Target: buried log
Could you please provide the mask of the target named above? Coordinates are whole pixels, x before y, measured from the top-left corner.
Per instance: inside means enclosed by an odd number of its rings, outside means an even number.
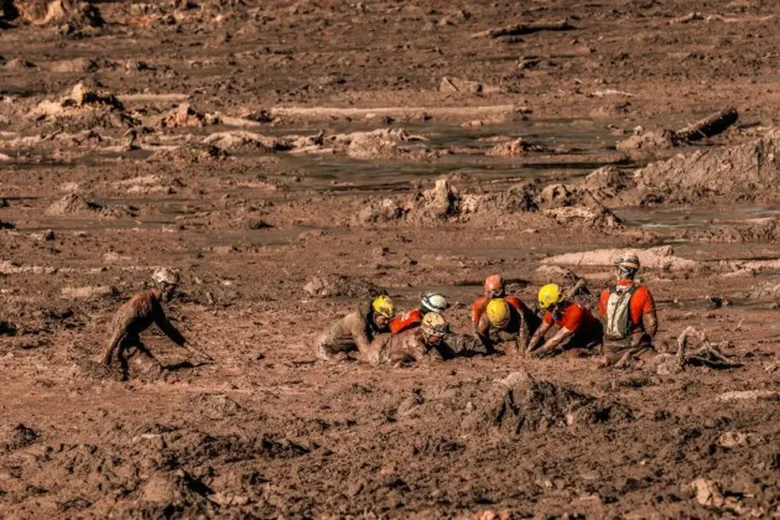
[[[534,33],[544,31],[565,31],[577,29],[573,26],[565,18],[559,21],[547,22],[535,22],[519,24],[482,31],[472,34],[473,38],[489,37],[490,38],[497,38],[505,36],[514,36]]]
[[[734,108],[730,107],[722,110],[694,123],[674,132],[675,135],[678,139],[688,141],[695,141],[722,133],[737,121],[738,117],[738,111]]]

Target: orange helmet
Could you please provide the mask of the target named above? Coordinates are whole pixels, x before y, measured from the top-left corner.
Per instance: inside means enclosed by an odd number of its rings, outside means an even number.
[[[495,274],[489,276],[485,279],[484,286],[485,293],[498,293],[503,292],[504,288],[504,281],[500,275]]]

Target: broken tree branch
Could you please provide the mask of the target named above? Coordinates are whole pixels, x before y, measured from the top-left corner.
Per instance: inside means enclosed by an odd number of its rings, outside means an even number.
[[[695,141],[706,137],[710,137],[721,133],[727,129],[736,122],[738,118],[738,114],[735,108],[728,107],[701,120],[676,131],[675,136],[682,140],[691,141]]]
[[[517,24],[500,28],[491,29],[472,34],[473,38],[489,37],[490,38],[497,38],[505,36],[514,36],[528,34],[543,31],[565,31],[577,29],[570,24],[566,18],[559,21],[547,22],[534,22],[521,24]]]

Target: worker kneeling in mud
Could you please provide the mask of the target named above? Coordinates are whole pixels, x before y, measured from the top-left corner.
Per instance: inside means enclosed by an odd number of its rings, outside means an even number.
[[[387,296],[378,296],[370,304],[366,303],[359,305],[358,309],[332,323],[316,342],[316,354],[319,359],[327,361],[338,361],[345,360],[351,352],[357,351],[363,359],[368,354],[371,343],[378,334],[389,332],[388,325],[395,314],[393,301]]]
[[[599,303],[599,310],[605,321],[604,344],[605,366],[624,366],[636,361],[648,360],[655,353],[652,342],[657,332],[658,324],[654,299],[648,288],[644,285],[636,283],[635,279],[640,267],[638,255],[628,253],[615,262],[617,281],[602,292]]]
[[[478,336],[489,353],[495,352],[495,347],[504,345],[508,346],[508,350],[518,353],[523,353],[527,348],[530,336],[538,329],[541,320],[516,297],[509,296],[500,299],[496,298],[490,300],[485,307],[485,312],[480,315],[476,330]]]
[[[490,301],[494,299],[500,299],[505,297],[505,283],[502,277],[497,274],[486,277],[484,284],[484,294],[473,303],[471,311],[473,325],[477,330],[481,317],[485,312]]]
[[[445,319],[441,314],[434,312],[428,312],[423,318],[419,327],[397,334],[379,336],[372,344],[366,359],[373,365],[386,364],[391,364],[395,366],[419,362],[432,361],[442,361],[446,356],[442,351],[444,344],[444,338],[448,331],[448,327]]]
[[[538,303],[540,308],[546,311],[541,325],[536,331],[530,341],[527,350],[535,357],[547,356],[562,352],[571,352],[575,354],[586,354],[602,343],[603,328],[600,321],[585,308],[574,302],[567,301],[560,286],[556,284],[548,284],[541,288],[538,295]],[[546,341],[537,349],[540,342],[553,325],[557,325],[559,329],[555,335]]]
[[[398,334],[421,325],[425,316],[429,313],[442,313],[449,308],[449,304],[447,300],[443,295],[436,293],[429,293],[423,295],[420,306],[397,316],[390,321],[389,326],[390,331],[394,334]]]
[[[178,345],[184,347],[193,354],[207,361],[214,361],[211,357],[189,345],[187,341],[166,317],[162,304],[171,300],[179,284],[179,278],[178,274],[168,269],[159,269],[153,273],[153,281],[157,288],[139,293],[121,306],[112,320],[110,340],[103,362],[106,369],[110,371],[112,367],[114,356],[118,359],[123,379],[127,379],[129,370],[126,354],[129,348],[134,348],[152,360],[162,370],[160,363],[140,339],[140,334],[147,329],[154,323],[172,341]]]

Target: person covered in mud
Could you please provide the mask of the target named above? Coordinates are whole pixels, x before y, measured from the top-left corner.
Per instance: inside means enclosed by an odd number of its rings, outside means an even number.
[[[524,305],[519,298],[512,296],[491,299],[485,307],[485,311],[480,315],[476,330],[477,335],[489,353],[495,352],[496,347],[506,346],[508,350],[517,353],[523,353],[527,348],[530,336],[537,330],[540,324],[540,318]]]
[[[424,316],[432,312],[441,314],[450,307],[446,297],[437,293],[428,293],[422,296],[420,307],[412,309],[402,314],[398,315],[390,321],[389,326],[391,333],[396,334],[406,331],[419,326],[422,324]]]
[[[102,362],[107,371],[111,371],[115,356],[119,363],[123,381],[128,378],[129,369],[126,355],[129,349],[133,348],[150,358],[162,370],[162,365],[140,339],[140,334],[154,324],[173,342],[206,361],[212,362],[213,358],[191,346],[166,316],[162,304],[171,300],[179,284],[179,275],[170,269],[161,268],[154,272],[152,278],[156,288],[138,293],[120,307],[111,323],[110,341]]]
[[[394,304],[388,296],[383,295],[375,298],[372,302],[360,304],[356,310],[335,321],[320,336],[316,342],[316,358],[326,361],[341,361],[346,360],[351,352],[358,351],[360,357],[365,358],[370,349],[371,342],[380,334],[389,332],[388,325],[395,315]]]
[[[400,366],[415,363],[434,361],[442,361],[450,356],[443,339],[448,332],[448,325],[442,314],[435,312],[428,312],[423,318],[419,327],[413,328],[397,334],[381,335],[373,342],[366,358],[371,365],[389,364]]]
[[[505,283],[502,277],[496,273],[486,278],[484,284],[484,294],[473,303],[471,311],[473,326],[477,329],[480,319],[485,312],[490,301],[497,298],[505,298]]]
[[[639,258],[636,254],[625,254],[616,261],[616,282],[602,291],[599,302],[599,311],[605,322],[604,329],[604,366],[624,366],[636,361],[650,359],[654,353],[653,341],[658,329],[658,323],[654,299],[648,288],[644,285],[636,282],[636,276],[641,266]]]
[[[576,303],[567,300],[560,286],[556,284],[547,284],[540,289],[538,296],[538,307],[546,311],[541,325],[536,331],[529,342],[527,350],[533,357],[541,357],[553,355],[564,352],[569,352],[577,354],[587,354],[603,342],[603,328],[601,322],[587,309]],[[559,329],[552,337],[548,339],[539,347],[539,344],[553,325],[557,325]]]

